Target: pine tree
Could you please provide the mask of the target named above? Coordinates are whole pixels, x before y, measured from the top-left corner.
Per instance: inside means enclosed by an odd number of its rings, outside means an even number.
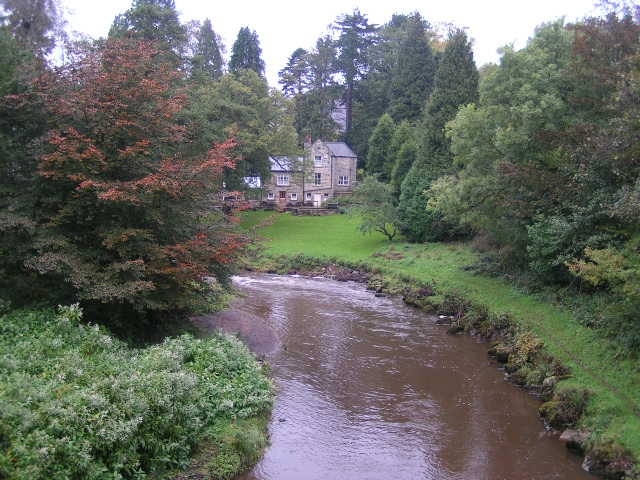
[[[279,71],[279,83],[281,84],[283,93],[290,97],[295,97],[303,93],[308,86],[309,80],[309,54],[304,48],[297,48],[289,58],[287,64],[283,69]]]
[[[9,31],[20,47],[37,55],[43,56],[51,52],[55,45],[55,37],[60,35],[64,22],[62,16],[62,11],[59,0],[40,0],[36,1],[14,0],[0,0],[0,23]]]
[[[215,80],[219,79],[223,73],[223,62],[219,40],[217,35],[212,28],[211,22],[207,17],[204,21],[197,34],[197,42],[194,54],[192,60],[192,75],[195,77],[203,77]]]
[[[454,118],[460,106],[477,101],[478,95],[478,74],[473,58],[471,46],[463,30],[455,30],[450,35],[435,78],[435,88],[427,104],[421,129],[422,137],[419,143],[418,157],[402,184],[399,207],[400,228],[410,241],[421,241],[446,238],[454,230],[435,212],[427,209],[425,192],[429,189],[431,182],[450,171],[452,167],[452,155],[444,130],[446,123]]]
[[[415,13],[408,21],[407,36],[398,53],[398,58],[393,73],[390,92],[389,112],[397,122],[405,119],[414,120],[419,118],[426,101],[433,89],[436,69],[436,62],[431,48],[428,41],[426,23],[419,14]]]
[[[369,23],[366,16],[357,9],[351,14],[342,15],[336,22],[334,27],[339,33],[336,45],[338,54],[336,63],[337,71],[344,77],[344,91],[343,100],[345,108],[345,135],[348,140],[352,127],[352,109],[356,82],[363,78],[369,68],[369,49],[375,44],[377,27]]]
[[[445,136],[444,130],[446,123],[454,118],[460,106],[477,102],[479,77],[473,57],[472,47],[464,30],[455,30],[450,35],[446,45],[444,53],[436,74],[435,83],[435,88],[427,104],[424,118],[423,139],[421,147],[421,158],[428,163],[437,160],[431,176],[434,180],[450,167],[452,159],[448,141]]]
[[[390,149],[391,142],[395,129],[395,123],[389,114],[384,114],[379,120],[369,140],[369,144],[366,167],[368,175],[376,175],[380,181],[388,181],[393,162],[391,160],[393,153]]]
[[[241,70],[247,69],[255,71],[260,76],[264,76],[265,64],[261,57],[262,53],[257,33],[251,30],[247,27],[242,27],[239,31],[237,38],[232,48],[232,52],[229,64],[229,70],[233,73],[237,73]]]
[[[413,127],[405,120],[398,125],[391,140],[390,148],[391,156],[394,162],[390,174],[390,183],[394,197],[398,199],[400,195],[400,187],[403,181],[414,162],[417,156],[417,146],[415,142],[413,131]]]
[[[123,14],[116,16],[109,33],[109,37],[121,38],[126,37],[157,42],[161,50],[172,53],[166,58],[176,65],[182,62],[187,41],[187,28],[180,23],[174,0],[133,0],[132,7]]]

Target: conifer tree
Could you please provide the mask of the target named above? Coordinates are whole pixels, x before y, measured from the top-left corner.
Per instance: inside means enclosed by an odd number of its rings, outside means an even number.
[[[308,86],[309,80],[309,53],[304,48],[297,48],[290,56],[286,66],[279,72],[279,83],[281,84],[283,93],[290,97],[295,97],[303,93]]]
[[[451,226],[442,221],[439,214],[426,208],[427,199],[424,194],[434,180],[450,171],[452,167],[452,157],[448,140],[445,136],[444,130],[446,123],[454,118],[459,107],[477,101],[478,95],[478,74],[473,58],[471,45],[464,31],[455,29],[450,35],[436,75],[435,88],[427,104],[421,129],[422,137],[419,142],[418,157],[402,184],[399,207],[400,228],[410,241],[424,241],[428,239],[441,239],[447,237],[452,231]]]
[[[343,100],[345,108],[345,135],[348,140],[352,127],[352,111],[356,82],[362,78],[369,69],[369,49],[376,43],[376,36],[377,26],[369,23],[366,16],[357,9],[351,14],[342,15],[336,22],[334,27],[339,33],[336,42],[337,52],[336,65],[338,73],[341,73],[344,79],[344,91]]]
[[[217,35],[212,28],[211,22],[207,17],[204,21],[197,34],[197,42],[194,54],[192,60],[192,73],[194,77],[203,77],[215,80],[219,79],[223,73],[223,62],[219,40]]]
[[[133,0],[132,6],[123,14],[116,16],[109,33],[109,37],[121,38],[126,37],[157,42],[161,50],[165,52],[171,52],[171,55],[163,59],[167,59],[176,65],[182,62],[187,41],[187,28],[180,23],[174,0]]]
[[[397,201],[400,194],[400,187],[409,170],[415,161],[417,154],[417,146],[414,139],[413,128],[408,121],[405,120],[398,125],[391,140],[390,148],[391,156],[394,162],[390,173],[390,184],[392,187],[392,193]]]
[[[393,73],[390,91],[390,99],[389,112],[397,122],[405,119],[416,120],[420,117],[426,101],[433,89],[436,69],[436,62],[428,40],[425,22],[418,12],[408,19],[406,38],[398,53],[398,58]]]
[[[255,71],[260,76],[264,76],[265,64],[261,57],[262,53],[257,33],[251,30],[247,27],[242,27],[239,32],[235,42],[232,48],[232,52],[229,64],[229,70],[233,73],[237,73],[241,70],[247,69]]]
[[[391,168],[393,163],[392,158],[393,153],[390,149],[391,142],[395,129],[395,123],[389,114],[383,114],[380,118],[369,140],[369,144],[366,167],[368,175],[376,175],[380,181],[388,181]]]

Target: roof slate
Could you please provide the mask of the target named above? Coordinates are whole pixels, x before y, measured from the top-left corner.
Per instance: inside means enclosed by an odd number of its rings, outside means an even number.
[[[270,166],[270,170],[273,172],[288,172],[301,170],[295,161],[291,159],[287,156],[269,156]]]
[[[346,143],[342,142],[327,142],[325,143],[328,148],[333,156],[340,157],[349,157],[356,158],[357,156],[350,148]]]

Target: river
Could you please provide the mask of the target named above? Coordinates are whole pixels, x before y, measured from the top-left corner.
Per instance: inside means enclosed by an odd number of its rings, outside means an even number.
[[[443,327],[435,324],[435,318],[404,305],[400,299],[376,296],[359,284],[288,276],[259,275],[234,279],[244,297],[233,306],[235,316],[259,324],[259,348],[272,366],[278,391],[270,428],[271,444],[261,462],[241,480],[399,480],[403,479],[454,480],[584,480],[595,478],[580,469],[580,459],[567,451],[559,441],[546,432],[536,413],[539,401],[504,380],[503,372],[486,356],[487,345],[467,336],[447,336]]]

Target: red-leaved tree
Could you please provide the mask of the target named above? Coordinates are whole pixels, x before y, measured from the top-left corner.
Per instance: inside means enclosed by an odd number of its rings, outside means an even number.
[[[109,40],[101,47],[78,52],[75,60],[37,80],[36,90],[51,118],[52,126],[44,140],[44,152],[38,164],[44,193],[39,214],[40,231],[36,254],[28,265],[42,274],[58,276],[71,286],[78,299],[111,315],[193,310],[204,307],[215,298],[216,286],[225,280],[244,240],[232,231],[230,219],[216,206],[223,170],[234,167],[234,141],[230,139],[197,156],[184,156],[180,154],[187,133],[177,118],[187,99],[182,90],[180,73],[166,62],[152,43],[138,40]]]

